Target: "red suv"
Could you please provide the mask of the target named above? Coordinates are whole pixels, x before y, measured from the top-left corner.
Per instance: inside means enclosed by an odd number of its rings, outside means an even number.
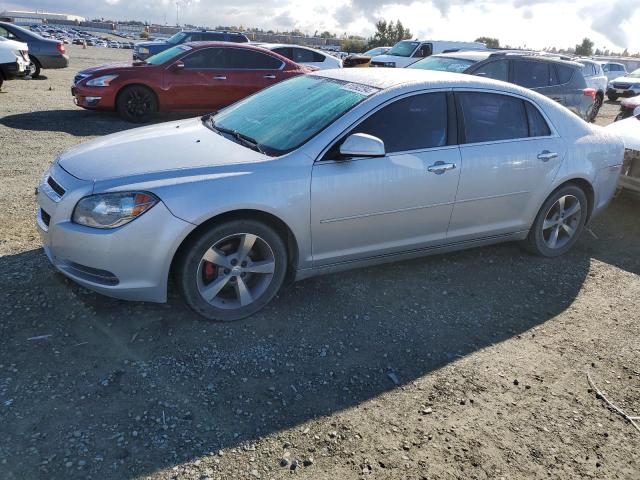
[[[146,122],[157,112],[211,112],[231,104],[251,94],[285,79],[311,72],[313,68],[299,65],[284,57],[271,51],[251,45],[225,42],[194,42],[178,45],[142,61],[104,65],[83,70],[75,76],[72,91],[76,105],[87,109],[117,111],[124,119],[134,122]]]

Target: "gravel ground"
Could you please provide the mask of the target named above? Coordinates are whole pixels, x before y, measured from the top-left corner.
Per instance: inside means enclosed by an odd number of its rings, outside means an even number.
[[[41,249],[34,223],[33,189],[50,161],[67,148],[97,136],[132,128],[114,115],[90,113],[74,107],[68,90],[75,71],[91,65],[130,57],[131,51],[70,47],[72,68],[44,72],[47,79],[7,82],[0,94],[0,143],[2,147],[0,213],[0,474],[7,479],[54,478],[252,479],[300,478],[479,479],[498,478],[640,479],[640,432],[609,410],[588,386],[586,371],[613,401],[632,415],[640,416],[640,199],[626,192],[617,197],[605,214],[593,223],[570,254],[558,259],[541,259],[524,254],[516,245],[507,244],[307,280],[288,287],[267,309],[247,320],[231,324],[208,323],[193,314],[174,293],[166,305],[121,302],[86,291],[52,271]],[[605,104],[599,122],[608,123],[616,113],[616,104]]]

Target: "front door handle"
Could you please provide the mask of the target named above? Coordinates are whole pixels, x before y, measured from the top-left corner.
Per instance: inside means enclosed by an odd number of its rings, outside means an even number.
[[[272,74],[267,74],[262,77],[265,79],[276,79],[276,75]]]
[[[216,80],[220,81],[227,80],[227,78],[228,77],[220,75],[222,76],[214,76],[213,79]]]
[[[449,170],[452,170],[456,168],[456,164],[452,163],[445,163],[441,161],[437,161],[439,162],[435,162],[432,166],[427,167],[427,171],[433,173],[437,174],[439,175],[444,173]]]
[[[558,157],[558,153],[547,151],[549,150],[544,150],[544,151],[539,154],[538,154],[537,158],[542,161],[545,162],[550,161],[548,160],[554,159]]]

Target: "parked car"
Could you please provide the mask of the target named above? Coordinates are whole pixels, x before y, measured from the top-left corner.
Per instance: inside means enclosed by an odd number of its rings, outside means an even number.
[[[483,50],[487,48],[484,43],[472,42],[417,40],[404,40],[397,43],[385,54],[373,57],[371,61],[371,67],[401,68],[405,67],[431,55],[451,51],[475,49]]]
[[[346,57],[343,62],[343,66],[346,68],[365,68],[369,67],[372,57],[386,54],[392,47],[376,47],[360,54],[351,54]]]
[[[632,72],[620,77],[616,78],[609,83],[609,87],[607,91],[607,96],[611,101],[615,101],[621,97],[631,97],[640,95],[640,68]]]
[[[135,45],[133,55],[133,60],[144,60],[174,46],[190,42],[201,41],[220,41],[236,43],[245,43],[249,42],[248,38],[243,34],[239,32],[215,31],[198,30],[196,31],[181,31],[166,40],[160,40],[140,42]]]
[[[27,44],[6,39],[5,37],[0,36],[0,89],[4,81],[13,79],[17,77],[22,77],[30,73],[29,68],[30,61],[28,54],[28,48]]]
[[[608,80],[609,81],[627,74],[626,66],[622,63],[607,61],[599,61],[603,71]]]
[[[289,59],[298,64],[310,66],[320,69],[325,69],[342,68],[342,60],[319,50],[304,46],[280,44],[273,44],[259,43],[258,45],[262,47],[275,52]]]
[[[581,58],[576,58],[575,61],[584,65],[582,69],[582,73],[588,87],[595,90],[595,100],[587,114],[586,120],[590,122],[594,122],[598,114],[604,100],[604,97],[608,87],[608,79],[605,75],[600,64],[597,62],[592,60]]]
[[[618,121],[637,115],[635,112],[640,106],[640,94],[639,96],[631,97],[623,99],[620,103],[620,111],[613,121]]]
[[[595,90],[588,87],[582,73],[583,64],[540,55],[534,52],[512,51],[463,51],[431,56],[408,67],[414,69],[445,71],[475,75],[513,83],[531,89],[552,99],[572,111],[585,120],[589,118],[595,99]]]
[[[622,169],[622,174],[619,183],[620,187],[640,193],[640,106],[636,106],[631,116],[606,126],[605,129],[610,132],[621,136],[624,142],[626,150],[624,163]]]
[[[16,25],[4,22],[0,22],[0,36],[27,44],[29,49],[29,57],[31,62],[30,69],[32,78],[37,78],[40,74],[42,69],[51,69],[66,68],[69,63],[69,58],[66,53],[64,44],[58,40],[47,39],[33,32]]]
[[[47,257],[63,274],[90,289],[118,298],[166,302],[169,275],[193,310],[210,319],[235,320],[257,312],[275,296],[286,278],[301,279],[325,273],[505,241],[521,241],[531,252],[551,258],[565,253],[574,245],[585,225],[603,211],[616,190],[624,149],[621,138],[585,122],[542,95],[514,85],[473,76],[403,69],[343,69],[318,71],[280,83],[212,115],[136,129],[97,139],[60,155],[45,174],[37,192],[37,222]]]
[[[117,111],[124,119],[134,122],[147,122],[158,112],[173,112],[177,111],[206,112],[217,110],[275,83],[296,76],[313,71],[310,67],[301,66],[274,52],[248,44],[220,42],[195,42],[175,46],[143,61],[129,63],[111,64],[89,68],[78,73],[75,77],[72,92],[76,105],[86,109]]]

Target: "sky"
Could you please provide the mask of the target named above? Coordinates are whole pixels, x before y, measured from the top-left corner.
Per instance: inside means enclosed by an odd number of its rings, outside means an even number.
[[[602,50],[640,52],[640,0],[437,0],[423,1],[401,0],[326,0],[322,1],[282,0],[180,0],[179,22],[210,26],[223,25],[238,25],[268,29],[290,30],[296,28],[308,33],[327,30],[340,35],[344,33],[370,36],[378,19],[401,20],[411,31],[415,38],[426,39],[471,41],[480,36],[497,37],[503,45],[541,49],[547,47],[568,48],[588,37]],[[80,2],[76,0],[37,0],[22,2],[0,0],[0,11],[8,9],[42,10],[52,12],[70,13],[92,18],[132,19],[164,24],[176,24],[176,0],[97,0]]]

